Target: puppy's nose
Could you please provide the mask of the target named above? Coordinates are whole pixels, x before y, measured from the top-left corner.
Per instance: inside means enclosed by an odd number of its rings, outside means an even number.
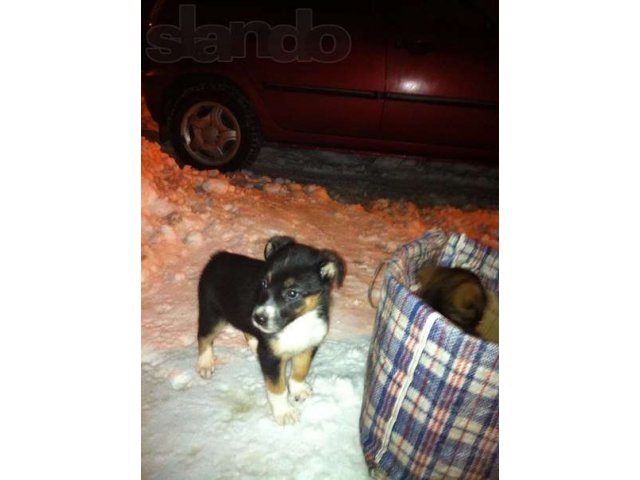
[[[268,319],[267,316],[262,313],[255,313],[253,317],[254,321],[259,325],[260,325],[264,326],[267,322]]]

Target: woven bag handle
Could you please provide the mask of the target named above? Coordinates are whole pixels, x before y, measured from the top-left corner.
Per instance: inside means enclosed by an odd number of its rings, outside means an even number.
[[[383,267],[390,263],[390,260],[385,260],[380,263],[377,268],[368,289],[368,300],[371,307],[377,310],[379,303],[380,297],[381,299],[380,288],[378,291],[378,304],[374,304],[373,299],[373,290],[378,277]]]

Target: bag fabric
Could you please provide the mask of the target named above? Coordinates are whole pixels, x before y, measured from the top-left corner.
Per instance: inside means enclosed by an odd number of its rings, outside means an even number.
[[[363,402],[360,419],[360,439],[366,461],[374,478],[408,479],[475,479],[498,478],[498,345],[466,334],[410,291],[417,270],[426,263],[466,268],[476,273],[486,287],[498,294],[498,252],[474,241],[462,234],[450,234],[438,230],[428,232],[421,238],[402,247],[395,253],[385,269],[381,300],[377,310],[373,336],[368,357]]]

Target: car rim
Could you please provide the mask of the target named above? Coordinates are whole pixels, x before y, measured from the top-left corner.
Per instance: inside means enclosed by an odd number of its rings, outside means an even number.
[[[218,103],[210,101],[196,103],[184,114],[181,124],[181,134],[184,145],[189,154],[203,164],[214,167],[223,165],[231,161],[236,154],[240,144],[240,129],[237,119],[230,110]]]

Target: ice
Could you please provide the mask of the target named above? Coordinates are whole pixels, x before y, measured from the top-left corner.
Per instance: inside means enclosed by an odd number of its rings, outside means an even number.
[[[160,230],[163,236],[166,240],[171,241],[176,239],[176,234],[172,227],[168,225],[165,224],[160,227]]]
[[[195,231],[197,232],[189,232],[185,238],[183,242],[189,245],[196,245],[202,243],[203,239],[203,237],[202,233]]]
[[[166,216],[172,213],[175,207],[166,199],[159,199],[154,201],[149,204],[149,209],[154,215],[162,217]]]
[[[284,193],[285,191],[284,187],[281,184],[277,183],[269,183],[264,185],[263,190],[268,193],[278,194],[280,193]]]
[[[205,181],[202,185],[202,189],[207,192],[212,192],[218,194],[224,194],[228,192],[230,187],[229,183],[226,179],[222,178],[215,178]]]
[[[192,380],[192,374],[185,372],[173,372],[170,378],[171,387],[177,390],[182,390],[191,386]]]

